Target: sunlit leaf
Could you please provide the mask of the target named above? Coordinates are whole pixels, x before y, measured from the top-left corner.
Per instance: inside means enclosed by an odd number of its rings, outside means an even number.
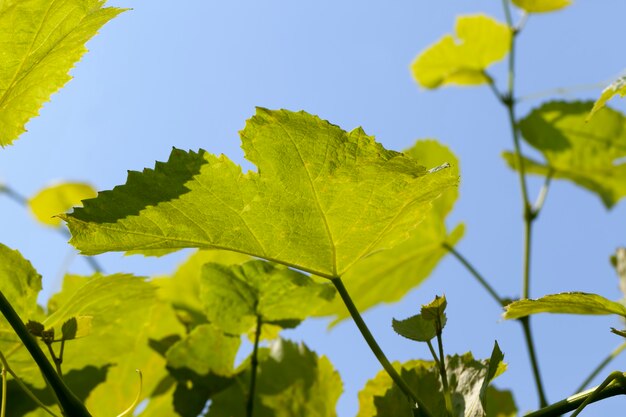
[[[272,343],[271,352],[264,348],[258,370],[254,410],[254,417],[336,417],[335,407],[342,390],[342,384],[339,374],[333,368],[329,360],[325,356],[319,357],[304,345],[282,340]],[[250,370],[237,377],[237,382],[226,390],[212,398],[207,417],[221,417],[242,416],[246,414],[245,407],[250,380]]]
[[[625,76],[618,79],[608,86],[602,91],[601,95],[598,99],[594,104],[592,109],[588,115],[586,121],[590,120],[598,110],[604,108],[607,102],[616,95],[620,95],[622,97],[626,96],[626,76]]]
[[[589,123],[584,122],[591,107],[591,102],[550,102],[533,111],[518,124],[526,141],[544,155],[545,163],[534,161],[528,158],[523,159],[526,172],[545,176],[550,175],[554,178],[569,180],[597,194],[602,200],[606,207],[610,208],[626,195],[626,118],[620,112],[607,108],[601,109]],[[517,170],[517,161],[513,154],[509,152],[503,155],[509,166]]]
[[[33,267],[31,263],[22,257],[22,256],[17,250],[13,250],[0,243],[0,290],[4,296],[8,299],[15,310],[24,322],[28,319],[38,319],[41,315],[37,306],[37,297],[42,288],[41,277]],[[4,331],[12,332],[8,323],[2,316],[0,319],[0,328]]]
[[[28,204],[32,212],[38,221],[46,225],[56,227],[61,225],[61,219],[55,216],[63,213],[75,206],[81,205],[81,200],[94,197],[98,194],[91,185],[83,183],[63,183],[45,188],[29,199]]]
[[[2,63],[0,73],[0,146],[10,145],[25,129],[25,125],[29,119],[38,114],[43,103],[49,100],[50,96],[70,80],[69,71],[86,51],[85,44],[107,22],[123,11],[116,8],[103,8],[104,0],[74,0],[60,1],[40,0],[0,1],[0,44],[2,51]]]
[[[206,323],[207,321],[204,311],[204,305],[200,298],[200,284],[203,265],[207,263],[220,263],[225,265],[238,264],[251,259],[249,256],[235,252],[216,250],[200,250],[195,252],[183,263],[177,269],[171,276],[164,276],[153,279],[153,283],[159,288],[159,297],[169,302],[176,311],[181,321],[191,328],[198,324]]]
[[[447,306],[447,301],[445,296],[439,297],[437,295],[433,301],[421,307],[421,315],[427,320],[434,321],[438,321],[443,324],[446,321],[445,310]]]
[[[506,25],[498,22],[492,18],[484,15],[458,16],[455,27],[456,37],[450,34],[446,35],[419,55],[412,63],[411,68],[413,76],[420,85],[426,88],[436,88],[447,84],[470,85],[484,84],[490,81],[484,72],[490,65],[503,59],[509,53],[511,42],[511,29]]]
[[[437,333],[434,321],[424,319],[422,315],[416,315],[403,320],[397,320],[393,319],[392,326],[395,332],[404,337],[416,341],[427,342],[434,338]]]
[[[467,353],[461,356],[455,355],[446,357],[446,368],[450,389],[452,393],[453,417],[483,417],[485,413],[487,390],[490,382],[507,368],[502,362],[503,356],[496,343],[491,358],[487,360],[478,361],[474,359],[471,353]],[[412,417],[412,406],[400,389],[394,384],[385,372],[381,371],[374,379],[369,381],[359,395],[360,410],[356,417],[380,417],[384,416],[405,417]],[[448,415],[445,406],[444,396],[437,365],[431,361],[410,361],[402,365],[394,362],[394,367],[400,371],[403,378],[411,386],[433,417],[444,417]]]
[[[499,390],[492,386],[488,386],[486,394],[486,417],[514,417],[518,416],[518,410],[511,391],[507,390]]]
[[[441,197],[433,202],[433,206],[422,223],[413,231],[410,238],[391,249],[378,252],[360,260],[343,275],[342,281],[362,312],[381,303],[391,303],[402,299],[408,292],[421,284],[432,272],[439,262],[448,252],[443,245],[454,246],[462,237],[464,229],[462,225],[457,226],[450,234],[447,230],[445,220],[452,208],[458,196],[458,187],[453,187],[446,190]],[[459,162],[455,155],[445,146],[433,140],[421,140],[403,152],[426,166],[440,166],[448,162],[450,173],[458,178],[459,172]],[[338,296],[326,307],[322,308],[318,315],[335,315],[335,323],[350,316],[345,306]]]
[[[308,276],[283,266],[259,260],[255,260],[239,265],[226,266],[209,262],[204,267],[201,282],[201,298],[205,306],[205,312],[209,321],[233,334],[242,334],[256,328],[257,317],[261,317],[263,322],[280,325],[286,321],[296,324],[310,315],[322,305],[332,299],[335,293],[334,288],[330,283],[316,283]]]
[[[558,10],[570,5],[572,2],[572,0],[512,0],[513,4],[529,13],[534,13],[549,12]]]
[[[579,292],[570,292],[544,296],[538,299],[527,299],[516,301],[507,305],[503,317],[506,319],[514,319],[540,313],[576,314],[589,315],[599,315],[616,314],[626,318],[626,307],[618,302],[611,301],[599,295]]]
[[[140,249],[199,247],[228,249],[275,261],[326,277],[340,276],[361,258],[404,241],[424,217],[434,199],[458,181],[447,169],[431,171],[401,153],[386,150],[360,128],[348,133],[327,122],[303,112],[273,111],[259,108],[241,133],[242,145],[247,159],[257,165],[258,172],[242,173],[241,169],[224,156],[216,157],[204,151],[196,153],[174,150],[167,163],[157,163],[156,169],[129,173],[127,184],[103,193],[65,217],[73,234],[72,243],[85,254]]]

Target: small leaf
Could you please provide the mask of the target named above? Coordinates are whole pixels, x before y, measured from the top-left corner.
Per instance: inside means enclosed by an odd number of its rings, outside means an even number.
[[[40,322],[36,321],[29,320],[26,324],[26,327],[30,333],[31,334],[36,337],[41,337],[44,330],[44,326]]]
[[[61,2],[51,2],[47,0],[31,0],[27,1],[0,1],[0,43],[2,47],[2,65],[0,73],[0,146],[3,147],[12,143],[25,129],[25,125],[30,118],[37,115],[42,104],[72,78],[68,73],[86,51],[84,44],[107,22],[124,10],[116,8],[103,8],[104,1],[84,0],[69,0]]]
[[[168,163],[157,163],[154,170],[147,169],[142,173],[130,172],[127,184],[99,194],[98,198],[86,201],[84,206],[65,216],[73,236],[71,243],[85,254],[142,249],[159,249],[193,247],[227,249],[274,261],[328,278],[340,277],[357,261],[380,250],[390,248],[406,240],[430,210],[432,201],[459,181],[446,169],[432,173],[408,156],[385,149],[361,129],[345,132],[338,127],[304,112],[274,111],[259,108],[240,134],[246,158],[257,166],[258,171],[245,173],[225,156],[217,157],[206,152],[186,152],[174,149]]]
[[[619,303],[607,299],[599,295],[579,292],[571,292],[544,296],[538,299],[527,299],[516,301],[507,305],[503,317],[506,319],[515,319],[533,314],[544,313],[573,314],[590,315],[599,315],[616,314],[626,318],[626,307]]]
[[[597,194],[602,200],[606,207],[610,208],[626,195],[626,117],[619,112],[608,108],[601,109],[589,123],[584,122],[591,106],[590,102],[556,102],[547,103],[534,110],[519,123],[520,130],[526,142],[544,154],[546,164],[525,158],[524,165],[527,173],[569,180]],[[513,169],[517,169],[517,161],[512,153],[505,153],[504,157]]]
[[[452,35],[446,35],[419,55],[412,63],[411,68],[414,77],[421,86],[432,89],[448,84],[469,85],[483,84],[490,81],[484,72],[490,65],[503,59],[509,53],[511,42],[511,29],[506,25],[498,22],[492,18],[484,15],[458,16],[455,29],[457,38]]]
[[[518,409],[516,405],[511,391],[507,390],[499,390],[492,386],[488,386],[486,394],[486,417],[516,417],[518,414]]]
[[[555,11],[563,8],[569,6],[572,2],[572,0],[512,0],[513,4],[529,13],[538,13]]]
[[[27,202],[35,218],[45,225],[57,227],[61,226],[61,219],[56,216],[70,210],[72,207],[82,205],[82,200],[95,197],[97,193],[91,185],[83,183],[64,183],[48,187],[40,191]]]
[[[422,315],[416,315],[400,321],[393,319],[392,324],[394,330],[400,335],[406,338],[417,341],[427,342],[436,336],[437,332],[434,321],[424,319]]]
[[[261,358],[258,369],[257,389],[255,394],[254,417],[336,417],[336,404],[342,391],[342,384],[340,376],[326,357],[320,357],[303,345],[280,339],[271,344],[271,349],[262,348],[259,353]],[[237,378],[237,383],[212,398],[207,417],[226,417],[246,415],[245,407],[251,371],[248,370]]]
[[[315,312],[319,307],[333,298],[335,291],[331,284],[314,282],[310,277],[280,265],[254,259],[241,265],[226,266],[213,263],[206,264],[203,269],[200,296],[205,306],[205,312],[209,321],[233,334],[243,334],[256,327],[257,317],[261,317],[263,322],[280,325],[283,321],[293,320],[297,323]]]
[[[626,96],[626,76],[625,76],[618,79],[608,86],[602,91],[601,95],[598,99],[594,104],[591,110],[586,119],[587,122],[594,116],[596,112],[605,107],[605,104],[612,98],[616,95],[620,95],[622,97]]]
[[[447,301],[445,296],[440,297],[436,296],[434,300],[427,304],[422,306],[421,310],[421,314],[426,320],[439,321],[442,325],[442,329],[446,322],[445,314],[445,310],[447,306]]]
[[[62,331],[62,340],[70,340],[79,338],[87,336],[91,331],[93,316],[76,316],[78,317],[73,317],[64,322],[61,329]]]

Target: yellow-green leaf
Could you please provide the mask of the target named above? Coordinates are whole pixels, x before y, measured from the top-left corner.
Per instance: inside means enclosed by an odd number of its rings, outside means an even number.
[[[609,300],[599,295],[579,292],[571,292],[544,296],[538,299],[526,299],[513,302],[506,306],[503,316],[506,319],[515,319],[533,314],[544,313],[571,314],[590,315],[601,315],[616,314],[626,318],[626,307],[620,303]]]
[[[61,219],[55,216],[66,212],[75,206],[82,205],[82,200],[95,197],[97,194],[96,190],[90,185],[85,183],[67,182],[44,188],[28,200],[28,204],[33,214],[37,220],[46,225],[56,227],[61,226]]]
[[[563,8],[569,6],[572,2],[572,0],[512,0],[513,4],[529,13],[538,13],[555,11]]]
[[[0,146],[10,145],[25,129],[25,125],[29,119],[37,115],[42,105],[70,79],[69,71],[86,51],[85,44],[107,22],[123,11],[117,8],[103,8],[104,0],[22,0],[0,2],[0,46],[2,60],[0,70]]]
[[[591,102],[563,102],[558,101],[546,103],[533,111],[518,124],[525,141],[541,152],[546,160],[545,164],[524,157],[524,165],[526,172],[571,181],[597,194],[602,200],[606,207],[610,208],[626,195],[626,117],[620,112],[607,108],[601,109],[589,123],[584,122],[592,104]],[[509,152],[503,155],[510,167],[517,170],[517,161],[513,154]]]
[[[464,230],[463,225],[457,226],[449,233],[445,221],[458,197],[458,187],[453,187],[446,190],[441,197],[433,202],[433,206],[422,223],[413,231],[410,238],[391,249],[378,252],[360,260],[343,275],[342,281],[358,305],[360,310],[364,311],[381,303],[393,303],[403,298],[408,292],[417,287],[429,276],[444,256],[448,253],[443,244],[454,246],[462,237]],[[427,166],[439,166],[450,163],[449,171],[454,177],[459,177],[459,161],[449,148],[434,140],[419,140],[410,148],[404,151],[406,155],[411,156],[421,164]],[[317,314],[335,316],[334,324],[350,316],[345,306],[338,296]]]
[[[487,16],[480,15],[458,16],[455,27],[456,37],[450,34],[446,35],[419,55],[412,63],[411,68],[413,76],[420,85],[426,88],[436,88],[446,84],[469,85],[477,85],[490,81],[484,72],[490,65],[503,59],[509,53],[511,42],[511,31],[509,27]]]
[[[259,108],[241,133],[242,145],[247,159],[257,165],[258,172],[244,172],[225,156],[217,157],[206,152],[186,152],[174,149],[168,163],[157,163],[155,169],[129,173],[127,184],[99,194],[98,198],[84,201],[84,206],[65,216],[73,236],[71,242],[84,254],[131,250],[194,247],[227,249],[274,261],[328,278],[341,276],[360,259],[403,242],[420,223],[437,197],[459,180],[449,169],[429,170],[409,156],[385,149],[359,128],[349,132],[305,112],[273,111]]]
[[[612,98],[616,95],[618,95],[622,97],[626,96],[626,76],[625,76],[618,79],[608,86],[602,91],[601,95],[598,99],[594,104],[592,109],[586,119],[587,122],[592,118],[597,111],[605,107],[606,103]]]

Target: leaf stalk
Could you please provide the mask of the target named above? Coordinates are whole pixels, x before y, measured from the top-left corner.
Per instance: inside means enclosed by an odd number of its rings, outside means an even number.
[[[258,365],[258,349],[260,338],[262,326],[262,319],[260,315],[257,315],[257,322],[255,332],[254,346],[251,358],[251,372],[250,385],[247,398],[246,409],[246,417],[253,417],[254,403],[256,385],[256,381]]]

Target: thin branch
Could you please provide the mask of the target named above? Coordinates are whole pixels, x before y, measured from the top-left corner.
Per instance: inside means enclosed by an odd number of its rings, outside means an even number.
[[[504,306],[507,304],[497,293],[493,288],[486,280],[466,258],[461,254],[452,246],[445,242],[441,245],[452,254],[470,273],[483,287],[500,306]]]
[[[259,343],[262,327],[262,318],[258,314],[255,334],[254,345],[251,360],[251,371],[250,386],[248,392],[246,408],[246,417],[253,417],[254,402],[256,385],[256,380],[258,365],[258,349]]]
[[[542,382],[534,345],[532,334],[530,327],[530,323],[528,316],[520,319],[519,320],[523,328],[524,337],[526,343],[533,374],[535,381],[540,404],[540,407],[546,407],[548,404]]]
[[[577,393],[585,389],[598,374],[614,359],[623,351],[626,349],[626,342],[624,342],[609,354],[590,374],[580,385],[576,390]]]
[[[533,216],[536,218],[544,206],[551,183],[552,178],[554,174],[553,168],[550,168],[546,176],[543,184],[536,201],[533,207]]]
[[[385,355],[362,318],[343,283],[339,277],[330,279],[331,280],[341,297],[362,335],[370,348],[380,363],[391,378],[405,395],[413,401],[424,416],[431,417],[432,415],[424,404],[409,386],[402,378],[391,364]]]

